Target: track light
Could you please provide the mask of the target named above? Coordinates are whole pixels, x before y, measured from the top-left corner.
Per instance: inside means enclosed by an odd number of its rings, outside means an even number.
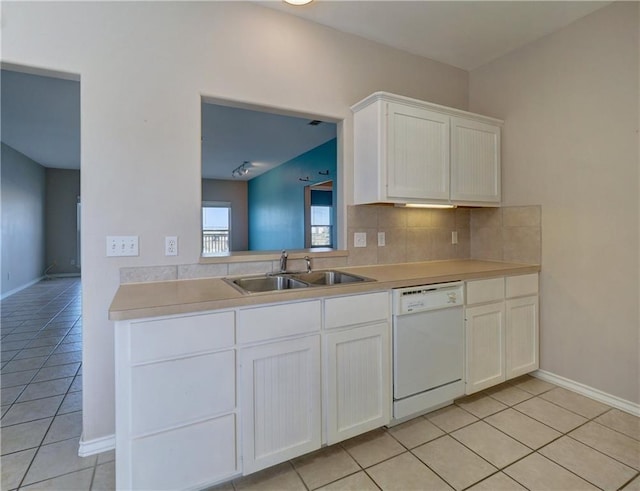
[[[251,166],[251,162],[245,160],[242,164],[232,171],[232,177],[237,178],[243,177],[243,176],[247,175]]]

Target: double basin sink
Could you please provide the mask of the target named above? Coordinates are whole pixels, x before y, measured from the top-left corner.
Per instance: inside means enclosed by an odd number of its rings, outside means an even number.
[[[226,278],[223,280],[243,293],[253,293],[295,289],[345,284],[372,281],[376,281],[369,278],[333,270],[318,271],[295,273],[282,273],[257,276],[244,277],[235,279]]]

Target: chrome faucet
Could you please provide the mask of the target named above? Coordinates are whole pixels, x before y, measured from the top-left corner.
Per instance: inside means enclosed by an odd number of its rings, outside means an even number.
[[[309,256],[305,256],[304,259],[306,263],[306,273],[311,273],[312,270],[311,265],[311,259]]]
[[[288,255],[286,251],[287,250],[283,250],[280,259],[280,273],[285,273],[287,268],[287,261]]]

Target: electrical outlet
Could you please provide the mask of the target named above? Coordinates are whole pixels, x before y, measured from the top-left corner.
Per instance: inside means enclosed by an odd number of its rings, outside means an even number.
[[[178,256],[178,236],[165,236],[165,256]]]
[[[354,247],[366,247],[367,243],[367,234],[365,233],[360,232],[360,233],[356,232],[355,234],[354,232]]]
[[[381,247],[385,246],[386,243],[385,232],[378,232],[378,246]]]
[[[107,236],[106,241],[106,254],[108,257],[121,256],[138,256],[139,254],[138,236]]]
[[[458,232],[456,231],[452,231],[451,236],[451,244],[458,244]]]

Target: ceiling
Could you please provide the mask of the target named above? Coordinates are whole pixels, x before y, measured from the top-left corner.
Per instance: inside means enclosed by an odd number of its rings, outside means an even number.
[[[280,1],[265,0],[261,5],[288,13],[338,30],[469,71],[555,31],[584,16],[611,3],[611,1],[433,1],[418,0],[410,1],[357,0],[350,1],[316,0],[304,6],[292,6]]]
[[[45,167],[68,169],[80,169],[80,83],[75,81],[17,72],[2,69],[0,73],[0,94],[1,106],[0,115],[1,141]]]
[[[202,103],[202,178],[248,180],[336,137],[336,123],[322,122],[316,125],[310,125],[311,119],[302,118],[206,103]],[[232,179],[232,171],[246,161],[251,163],[248,174]]]
[[[261,5],[284,12],[405,51],[467,70],[471,70],[558,29],[610,3],[594,1],[561,2],[549,1],[379,1],[375,0],[343,1],[317,0],[306,6],[294,7],[279,1],[260,1]],[[2,69],[1,76],[1,141],[46,167],[80,169],[80,82]],[[271,165],[284,162],[328,140],[331,126],[335,137],[335,125],[323,124],[313,127],[308,125],[309,120],[207,104],[203,108],[203,163],[205,176],[229,179],[232,170],[246,161],[256,162],[253,175]]]

